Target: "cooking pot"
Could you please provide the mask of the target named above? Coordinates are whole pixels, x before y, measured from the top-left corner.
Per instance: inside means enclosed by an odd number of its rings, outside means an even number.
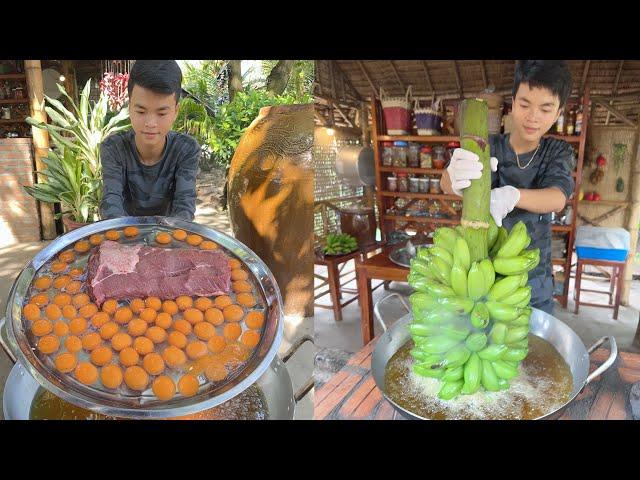
[[[336,157],[336,177],[344,183],[353,187],[367,186],[371,186],[375,185],[375,177],[374,154],[373,149],[368,146],[345,146],[337,148]]]
[[[573,387],[568,400],[560,407],[536,419],[554,419],[559,417],[567,407],[585,387],[595,378],[602,374],[615,362],[617,355],[617,345],[614,336],[605,336],[594,343],[590,348],[586,349],[582,341],[574,331],[566,324],[549,314],[533,307],[530,319],[530,333],[539,337],[550,343],[558,352],[569,366],[573,380]],[[408,327],[412,320],[412,314],[408,313],[395,322],[390,328],[387,328],[378,308],[391,297],[398,297],[409,313],[411,310],[405,299],[397,293],[393,293],[375,303],[374,312],[376,318],[383,327],[384,332],[377,342],[372,355],[371,368],[375,382],[385,398],[405,417],[413,419],[427,419],[405,409],[388,396],[385,391],[385,373],[387,364],[392,357],[411,337]],[[606,341],[610,343],[610,356],[593,373],[589,374],[590,359],[589,355]]]

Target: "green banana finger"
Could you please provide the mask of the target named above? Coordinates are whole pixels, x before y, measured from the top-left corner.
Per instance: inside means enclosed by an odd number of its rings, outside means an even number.
[[[433,241],[434,245],[442,247],[450,253],[453,254],[453,250],[455,245],[456,240],[459,236],[454,229],[447,227],[440,227],[434,232]]]
[[[474,393],[480,388],[482,373],[482,361],[477,353],[472,353],[464,366],[464,384],[462,393],[469,395]]]
[[[485,284],[486,290],[483,295],[483,296],[487,294],[490,289],[494,284],[495,280],[495,271],[492,263],[490,259],[484,259],[479,263],[479,267],[483,274],[485,278]]]
[[[520,220],[512,229],[504,243],[498,251],[496,255],[497,258],[504,257],[513,257],[517,255],[522,251],[524,247],[529,241],[525,224]]]
[[[456,262],[455,261],[451,271],[450,277],[451,281],[451,286],[454,291],[458,296],[463,297],[467,297],[467,276],[468,272],[463,266]]]
[[[439,258],[445,262],[450,266],[454,265],[453,264],[453,257],[451,253],[445,249],[439,246],[434,246],[428,249],[430,256]]]
[[[437,308],[432,310],[428,312],[424,312],[417,316],[414,313],[414,322],[429,325],[441,325],[452,320],[457,317],[456,313],[442,309],[439,305]]]
[[[472,352],[463,345],[460,345],[448,351],[444,356],[443,362],[443,366],[447,368],[454,368],[459,366],[463,366],[468,360]]]
[[[498,228],[492,216],[490,214],[489,219],[489,228],[487,232],[487,241],[488,249],[491,250],[495,243],[497,239],[498,235]]]
[[[508,323],[509,328],[514,327],[529,326],[529,315],[523,313],[523,314],[519,315],[516,319]]]
[[[455,243],[453,256],[454,262],[460,265],[467,271],[469,270],[471,263],[470,255],[470,251],[467,243],[464,238],[458,238]]]
[[[492,258],[496,256],[497,253],[504,243],[508,237],[508,231],[503,227],[499,227],[497,236],[496,240],[489,253]]]
[[[439,398],[445,400],[450,400],[454,398],[459,394],[462,389],[464,381],[459,380],[458,381],[446,382],[444,383],[439,392],[438,395]]]
[[[498,377],[490,361],[486,360],[482,360],[482,379],[481,381],[484,388],[488,391],[499,391],[500,389],[498,381]]]
[[[430,325],[419,323],[413,323],[409,325],[409,330],[412,335],[424,337],[437,335],[440,331],[440,327],[436,325]]]
[[[429,293],[436,297],[452,297],[456,296],[456,292],[450,287],[442,284],[433,282],[430,282],[425,285]]]
[[[449,382],[458,381],[463,379],[464,367],[465,366],[461,365],[454,368],[446,368],[444,373],[441,379],[444,382]]]
[[[493,301],[500,301],[505,298],[509,296],[517,290],[521,281],[521,276],[506,276],[506,277],[495,282],[490,289],[487,295],[487,299]]]
[[[475,301],[479,300],[485,294],[487,290],[486,285],[486,280],[482,272],[479,267],[477,262],[474,262],[471,266],[469,270],[467,287],[468,291],[468,297]]]
[[[486,334],[482,333],[483,332],[474,333],[469,335],[465,341],[465,345],[470,351],[475,352],[482,350],[485,346],[488,340]]]
[[[424,276],[417,275],[413,272],[408,275],[408,282],[411,287],[420,292],[428,293],[427,285],[435,281]]]
[[[529,331],[529,326],[521,326],[517,327],[509,328],[504,338],[504,343],[513,343],[527,338]]]
[[[502,302],[487,301],[485,304],[489,311],[491,318],[497,321],[501,321],[508,322],[516,319],[520,314],[524,313],[525,309],[501,303]]]
[[[466,339],[469,336],[470,330],[463,326],[445,325],[440,327],[441,335],[449,337],[453,340],[462,341]]]
[[[529,340],[527,335],[527,338],[514,342],[510,343],[506,343],[506,345],[510,348],[528,348],[528,346]]]
[[[528,257],[522,256],[516,256],[512,257],[496,257],[493,261],[494,271],[504,276],[517,275],[531,271],[535,266],[535,261]]]
[[[511,361],[520,361],[527,357],[528,352],[528,348],[508,348],[501,358],[502,360]]]
[[[410,260],[410,273],[416,273],[420,275],[429,279],[438,279],[433,273],[430,268],[430,260],[425,260],[418,258],[414,258]]]
[[[420,344],[420,348],[424,351],[428,353],[437,354],[444,353],[456,346],[460,341],[456,339],[452,339],[448,337],[444,336],[437,336],[433,337],[428,337]]]
[[[503,361],[497,360],[492,362],[493,369],[498,377],[507,380],[514,378],[518,375],[518,371],[516,367],[515,369]]]
[[[470,320],[473,327],[480,329],[484,329],[489,324],[490,318],[490,313],[485,303],[479,302],[474,305],[474,306],[470,316]]]
[[[430,257],[429,253],[430,247],[421,247],[417,249],[415,258],[425,261],[429,261]]]
[[[491,341],[495,344],[505,344],[506,336],[508,332],[507,326],[503,323],[495,322],[491,330],[490,337]]]
[[[508,351],[508,347],[504,345],[492,344],[479,351],[478,354],[479,358],[483,360],[496,361],[494,360],[502,359],[503,355]]]
[[[411,356],[415,359],[422,364],[427,365],[431,365],[438,364],[441,360],[440,356],[426,353],[418,348],[415,348],[410,351]]]
[[[412,306],[413,307],[420,311],[430,311],[438,307],[438,303],[436,298],[426,293],[419,292],[415,292],[409,296],[409,300]]]
[[[528,304],[531,298],[531,286],[524,287],[519,287],[517,290],[507,297],[500,300],[501,303],[508,305],[516,305],[522,302],[526,301],[525,305]]]
[[[451,266],[438,257],[432,257],[431,259],[430,268],[431,272],[435,275],[440,282],[448,286],[452,285],[451,284],[450,277],[451,270]]]
[[[457,297],[448,297],[438,298],[437,301],[440,307],[453,313],[462,314],[470,313],[474,306],[474,302],[468,298],[461,297],[455,296]]]
[[[526,272],[521,274],[521,281],[519,286],[522,287],[526,286],[528,282],[528,272]]]
[[[420,376],[434,378],[441,378],[444,373],[444,369],[440,368],[434,369],[428,366],[421,364],[414,364],[412,368],[415,373]]]
[[[509,381],[505,379],[499,378],[498,379],[498,385],[500,390],[507,390],[509,387]]]

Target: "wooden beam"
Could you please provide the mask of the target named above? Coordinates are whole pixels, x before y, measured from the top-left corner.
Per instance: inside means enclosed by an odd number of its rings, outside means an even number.
[[[342,107],[355,108],[359,108],[360,104],[361,103],[349,100],[340,99],[336,99],[329,95],[323,94],[319,94],[315,93],[314,96],[325,101],[338,104]]]
[[[624,306],[629,304],[630,289],[634,267],[634,257],[637,250],[638,238],[638,226],[640,223],[640,121],[635,137],[634,148],[632,151],[630,176],[628,184],[629,191],[629,195],[628,199],[630,203],[628,210],[627,224],[626,226],[630,234],[630,256],[627,261],[622,282],[621,298],[621,302]],[[640,323],[638,328],[640,332]]]
[[[486,67],[484,61],[485,60],[481,60],[481,70],[484,84],[484,88],[487,89],[488,87],[488,82],[487,78]]]
[[[354,127],[353,123],[337,104],[333,103],[333,108],[341,115],[344,120],[348,123],[349,127],[353,128]]]
[[[352,91],[353,95],[358,101],[362,101],[363,99],[362,97],[354,86],[349,77],[340,66],[337,62],[332,60],[334,67],[338,72],[345,80],[347,84],[350,88]]]
[[[593,101],[607,110],[608,110],[608,113],[612,114],[618,118],[625,123],[633,127],[637,127],[636,123],[629,119],[623,114],[609,104],[605,102],[600,101],[593,99]]]
[[[613,88],[612,95],[612,99],[608,105],[612,106],[614,101],[613,99],[616,97],[619,80],[622,69],[624,64],[624,60],[621,60],[618,68]],[[605,125],[608,125],[611,113],[610,110],[607,114],[607,119],[606,117]]]
[[[369,106],[367,102],[363,102],[361,106],[360,113],[360,127],[362,131],[362,135],[363,145],[369,145],[371,139],[371,135],[369,129],[369,124],[368,120],[369,112]]]
[[[590,60],[586,60],[585,65],[583,72],[580,89],[580,95],[582,95],[584,91],[586,85],[586,81],[588,76],[591,61]]]
[[[329,62],[328,66],[329,72],[331,89],[331,93],[333,98],[337,98],[335,86],[335,81],[333,69],[333,62]]]
[[[24,60],[27,87],[30,104],[30,116],[36,120],[42,122],[47,122],[47,116],[44,110],[44,96],[42,72],[40,60]],[[32,134],[35,157],[36,170],[43,171],[47,168],[42,160],[48,157],[49,149],[49,136],[46,130],[37,128],[32,125]],[[51,240],[57,237],[53,204],[38,201],[39,207],[42,239],[46,240]],[[35,181],[39,181],[38,177]]]
[[[362,61],[358,60],[357,63],[361,70],[363,74],[367,80],[373,91],[373,92],[377,92],[376,86],[375,86],[370,77]]]
[[[423,68],[428,87],[432,94],[435,94],[430,75],[427,62],[423,60],[422,63]]]
[[[455,59],[453,62],[453,70],[454,70],[457,87],[458,92],[460,97],[464,96],[463,95],[463,90],[462,88],[461,81],[458,69],[457,61]]]
[[[314,116],[319,120],[322,125],[326,127],[328,125],[327,121],[323,115],[319,113],[315,108],[314,110]]]
[[[402,92],[404,92],[406,90],[402,81],[394,64],[393,60],[390,60],[389,62],[390,64],[395,77],[400,87]]]

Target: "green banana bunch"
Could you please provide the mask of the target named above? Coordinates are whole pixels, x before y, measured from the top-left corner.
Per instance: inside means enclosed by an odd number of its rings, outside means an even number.
[[[446,250],[451,254],[453,254],[456,241],[459,236],[456,231],[451,228],[447,227],[440,227],[434,232],[433,241],[434,245],[442,248]]]
[[[490,257],[494,258],[499,250],[505,242],[509,234],[507,230],[503,227],[499,227],[497,237],[493,245],[490,250],[489,255]]]
[[[453,256],[454,264],[456,263],[460,265],[467,271],[469,270],[471,264],[470,255],[470,251],[467,243],[464,238],[459,237],[455,243]]]
[[[323,249],[324,253],[330,255],[351,253],[358,248],[357,241],[353,236],[346,234],[329,234],[327,237],[327,242]]]
[[[454,264],[451,269],[450,278],[452,288],[456,294],[461,297],[466,297],[468,293],[467,288],[468,271],[461,265],[456,261],[454,255]]]
[[[504,243],[496,253],[496,258],[505,257],[513,257],[518,255],[530,241],[525,224],[520,220],[512,229]]]
[[[474,262],[469,269],[467,285],[468,293],[468,297],[474,301],[476,301],[480,299],[487,293],[488,289],[485,276],[479,266],[478,262]]]

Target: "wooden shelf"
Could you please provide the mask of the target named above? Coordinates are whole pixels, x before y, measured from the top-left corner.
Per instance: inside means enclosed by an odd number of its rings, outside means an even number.
[[[386,215],[387,214],[383,215],[383,220],[404,221],[416,222],[431,223],[437,223],[453,225],[458,225],[461,221],[458,219],[449,219],[443,218],[423,217],[405,216],[393,215]]]
[[[25,123],[25,118],[21,119],[0,119],[0,124],[8,124]]]
[[[568,232],[572,231],[573,227],[569,225],[551,225],[551,229],[552,231],[561,232]]]
[[[579,203],[593,205],[617,206],[628,206],[629,202],[620,201],[602,200],[596,201],[580,200]]]
[[[385,172],[402,172],[422,174],[443,175],[441,174],[447,170],[444,169],[431,169],[408,167],[389,167],[383,166],[385,167],[380,167],[380,171]]]
[[[438,136],[416,135],[379,135],[377,138],[378,142],[395,141],[407,141],[427,143],[446,143],[454,141],[460,141],[460,136]]]
[[[562,258],[556,258],[552,259],[552,265],[557,265],[564,266],[566,263],[566,259]]]
[[[440,194],[417,193],[405,192],[395,192],[383,191],[379,193],[386,197],[393,197],[408,198],[423,199],[444,200],[463,201],[460,197],[454,195]]]
[[[26,79],[26,74],[0,74],[0,80],[13,80]]]
[[[1,101],[0,99],[0,104],[18,104],[29,103],[29,99],[2,99]]]

